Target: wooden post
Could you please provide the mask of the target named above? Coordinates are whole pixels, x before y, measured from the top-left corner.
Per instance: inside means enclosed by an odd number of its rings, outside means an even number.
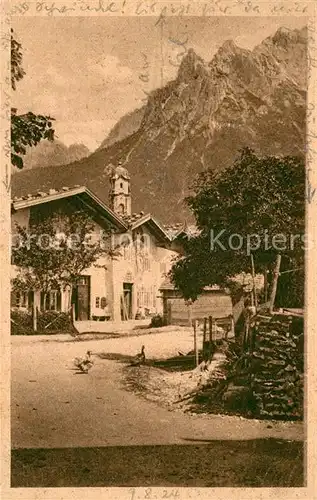
[[[273,276],[272,289],[270,297],[269,311],[271,315],[273,313],[274,305],[276,296],[279,273],[281,262],[281,256],[279,253],[277,256],[276,263]]]
[[[254,305],[254,296],[253,291],[252,289],[250,293],[251,307],[255,306]]]
[[[33,322],[33,329],[36,333],[37,329],[37,307],[34,299],[33,304],[33,312],[32,316]]]
[[[197,320],[194,320],[193,324],[194,332],[194,347],[196,363],[196,368],[199,364],[199,355],[198,350],[197,333]]]
[[[191,300],[188,300],[187,304],[188,310],[188,318],[189,326],[192,327],[192,305]]]
[[[244,352],[246,351],[248,347],[249,329],[249,320],[250,322],[249,316],[250,315],[246,314],[245,319],[244,332],[243,337],[242,348],[242,352]]]
[[[254,301],[254,305],[257,311],[257,298],[256,294],[255,277],[255,273],[254,260],[252,252],[251,254],[251,270],[252,274],[253,290]]]
[[[212,353],[212,349],[213,337],[212,332],[213,334],[213,320],[212,316],[209,316],[208,320],[209,336],[209,358],[211,357]]]
[[[213,327],[213,320],[212,316],[209,316],[209,340],[210,344],[212,343],[213,339],[212,331]]]
[[[204,317],[203,324],[203,352],[205,355],[206,348],[206,344],[207,328],[207,319],[208,318]]]
[[[268,301],[268,271],[269,270],[265,269],[264,274],[264,296],[265,294],[264,301],[266,305]]]
[[[128,320],[128,314],[126,306],[125,300],[123,295],[121,295],[121,303],[123,311],[123,320]]]

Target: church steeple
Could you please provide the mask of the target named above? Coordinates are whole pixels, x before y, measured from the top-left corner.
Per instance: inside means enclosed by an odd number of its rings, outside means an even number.
[[[119,162],[118,166],[113,169],[111,176],[110,185],[111,183],[110,197],[112,208],[118,215],[131,215],[131,201],[130,180],[130,176],[127,169],[123,168],[120,162]]]

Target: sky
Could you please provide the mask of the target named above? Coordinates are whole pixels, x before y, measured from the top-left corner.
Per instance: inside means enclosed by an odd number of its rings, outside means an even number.
[[[161,86],[175,77],[180,60],[190,47],[206,61],[210,61],[217,50],[226,40],[231,39],[242,48],[252,49],[281,26],[289,28],[302,28],[305,24],[304,18],[189,17],[167,18],[164,26],[156,25],[157,17],[64,17],[49,18],[21,17],[12,19],[12,26],[23,51],[23,65],[26,75],[18,84],[12,98],[13,104],[20,113],[30,111],[55,117],[54,126],[57,138],[66,144],[83,143],[92,151],[96,149],[121,117],[144,104],[147,92]]]

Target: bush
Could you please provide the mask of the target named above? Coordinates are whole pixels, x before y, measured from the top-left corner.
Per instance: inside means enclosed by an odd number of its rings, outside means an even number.
[[[164,320],[162,315],[156,314],[158,315],[156,315],[152,317],[150,327],[151,327],[155,328],[164,326]]]
[[[37,320],[37,331],[33,331],[33,324],[32,315],[29,311],[11,310],[11,335],[30,335],[41,334],[64,333],[73,333],[75,329],[71,321],[70,314],[58,312],[53,311],[39,312]]]
[[[69,314],[53,311],[47,311],[42,313],[39,313],[38,318],[38,331],[41,331],[42,333],[63,332],[71,332],[75,329],[72,324],[71,319]]]
[[[23,335],[34,334],[32,323],[32,314],[27,311],[15,310],[11,310],[11,335]]]

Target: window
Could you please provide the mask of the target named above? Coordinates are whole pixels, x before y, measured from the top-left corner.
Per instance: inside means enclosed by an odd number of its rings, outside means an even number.
[[[144,271],[149,271],[150,269],[150,260],[149,256],[145,255],[143,261],[143,267]]]
[[[41,310],[44,311],[61,311],[61,295],[60,291],[56,290],[51,290],[46,293],[42,292],[41,293]]]
[[[144,295],[145,293],[144,286],[142,286],[138,289],[137,294],[137,307],[142,308],[144,305]]]
[[[128,243],[125,247],[124,245],[123,251],[123,255],[124,259],[130,261],[132,259],[131,252],[132,254],[131,249],[131,247]]]
[[[86,276],[82,275],[77,278],[77,284],[80,285],[88,285],[89,283],[89,276]]]
[[[121,214],[122,214],[126,211],[125,210],[124,204],[120,203],[122,204],[119,204],[118,208],[118,212]]]
[[[28,308],[29,304],[29,301],[28,292],[16,291],[17,292],[12,292],[11,297],[11,305],[12,307],[23,308]]]
[[[156,288],[154,285],[152,288],[152,296],[153,308],[156,309]]]
[[[102,297],[101,299],[100,306],[102,309],[106,308],[107,304],[107,300],[106,297]]]
[[[137,293],[137,306],[138,308],[142,308],[144,307],[149,309],[156,308],[156,291],[155,286],[153,286],[147,289],[142,285],[138,290]]]
[[[123,183],[121,181],[120,186],[120,188],[123,188]]]

